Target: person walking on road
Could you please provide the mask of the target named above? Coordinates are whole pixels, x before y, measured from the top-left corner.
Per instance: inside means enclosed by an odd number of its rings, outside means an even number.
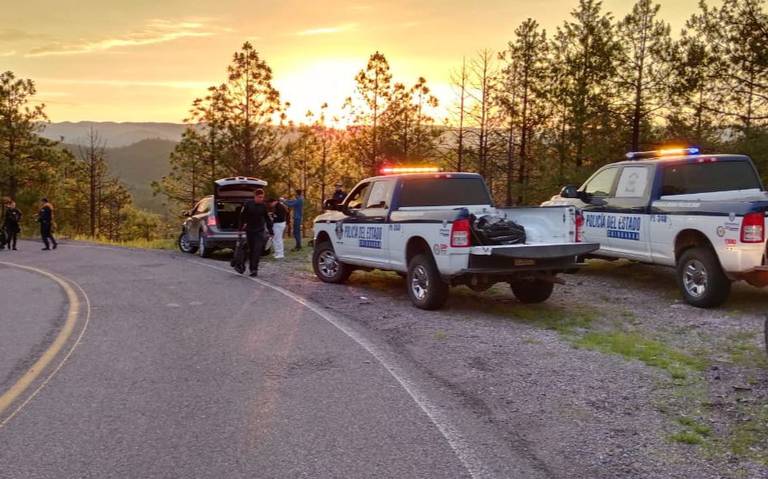
[[[303,211],[304,199],[302,190],[295,190],[295,198],[292,200],[285,200],[284,204],[293,210],[293,233],[296,244],[294,250],[295,251],[301,250],[302,246],[302,227]]]
[[[38,213],[37,220],[40,224],[40,230],[42,239],[45,246],[42,250],[47,251],[51,250],[51,244],[54,251],[57,247],[57,242],[53,235],[54,219],[53,206],[46,197],[41,200],[41,208]]]
[[[20,232],[20,222],[22,217],[22,213],[16,206],[15,200],[11,199],[7,205],[4,221],[4,228],[7,236],[6,240],[6,244],[9,250],[17,251],[17,239]]]
[[[284,259],[284,234],[289,213],[287,207],[277,200],[278,199],[271,198],[268,203],[272,211],[272,215],[274,238],[273,236],[274,256],[275,259]]]
[[[249,250],[249,264],[250,276],[254,277],[258,276],[258,268],[261,255],[269,235],[273,235],[273,224],[268,211],[265,201],[263,189],[256,189],[254,193],[253,199],[246,202],[243,207],[240,214],[240,230],[245,229]]]

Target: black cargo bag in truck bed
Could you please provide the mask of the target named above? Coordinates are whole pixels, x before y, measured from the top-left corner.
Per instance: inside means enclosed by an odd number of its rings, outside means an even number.
[[[524,227],[512,221],[499,216],[491,215],[478,216],[471,217],[472,231],[476,241],[481,245],[501,245],[524,244],[526,240],[526,235]]]

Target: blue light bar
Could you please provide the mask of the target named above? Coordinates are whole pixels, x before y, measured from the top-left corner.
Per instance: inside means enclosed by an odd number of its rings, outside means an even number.
[[[657,150],[640,152],[630,152],[625,155],[628,160],[633,160],[657,158],[668,156],[687,156],[700,154],[700,149],[697,147],[689,147],[687,148],[674,148]]]

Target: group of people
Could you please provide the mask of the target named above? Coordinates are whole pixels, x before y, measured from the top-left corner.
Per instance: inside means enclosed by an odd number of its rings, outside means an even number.
[[[263,189],[256,189],[254,193],[253,199],[246,201],[241,210],[239,222],[241,230],[245,230],[249,253],[249,265],[250,275],[254,277],[258,275],[258,269],[261,253],[269,239],[273,239],[274,257],[280,259],[284,258],[285,250],[283,237],[290,214],[288,208],[293,209],[293,235],[296,243],[293,251],[299,251],[302,247],[302,226],[304,199],[302,190],[296,190],[294,199],[289,200],[272,198],[265,200],[265,193]]]
[[[261,253],[269,239],[273,239],[274,257],[280,259],[284,258],[284,242],[283,237],[289,216],[289,207],[293,212],[293,235],[295,242],[294,252],[302,249],[302,230],[304,199],[303,190],[296,190],[294,198],[288,200],[284,198],[272,198],[265,200],[265,193],[263,189],[256,189],[254,193],[253,199],[246,202],[243,206],[240,213],[240,229],[246,233],[249,254],[248,258],[250,275],[254,277],[258,276],[258,269]],[[340,204],[346,196],[341,183],[337,183],[332,199],[335,203]]]
[[[5,211],[2,223],[2,228],[0,236],[0,249],[6,248],[10,251],[18,251],[18,237],[21,232],[21,220],[23,216],[14,199],[8,199],[5,203]],[[37,221],[40,225],[40,233],[44,246],[43,251],[48,251],[57,248],[58,244],[53,234],[54,220],[53,205],[49,202],[47,198],[42,198],[40,204],[40,208],[36,217]]]

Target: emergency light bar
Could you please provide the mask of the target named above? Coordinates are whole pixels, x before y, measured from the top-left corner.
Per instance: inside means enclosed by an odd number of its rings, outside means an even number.
[[[380,170],[383,175],[392,174],[422,173],[432,173],[441,171],[439,167],[384,167]]]
[[[628,160],[635,160],[657,158],[668,156],[681,156],[696,155],[700,154],[700,149],[697,147],[690,147],[686,148],[674,148],[640,152],[630,152],[625,155]]]

